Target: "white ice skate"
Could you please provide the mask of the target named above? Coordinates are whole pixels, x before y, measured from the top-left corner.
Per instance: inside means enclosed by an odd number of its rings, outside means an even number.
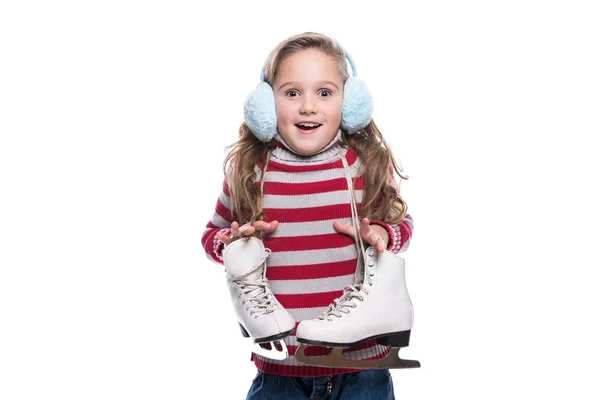
[[[268,284],[266,277],[266,260],[270,253],[270,249],[265,249],[263,242],[254,236],[247,239],[239,239],[226,246],[223,252],[223,258],[233,305],[244,337],[251,337],[255,344],[253,351],[263,356],[281,361],[288,356],[287,348],[282,339],[292,333],[295,326],[295,320],[287,310],[277,301]]]
[[[418,361],[400,359],[398,355],[400,347],[408,347],[413,320],[413,310],[405,282],[404,259],[391,252],[378,253],[376,247],[369,247],[366,251],[366,266],[360,266],[357,272],[357,281],[363,282],[346,288],[344,294],[333,302],[317,319],[302,321],[297,328],[296,337],[300,344],[294,356],[303,364],[332,367],[359,368],[415,368],[421,366]],[[357,345],[369,339],[375,339],[378,344],[389,346],[390,350],[385,358],[377,360],[354,360],[343,358],[342,351],[346,348]],[[308,344],[332,347],[331,352],[325,356],[306,356],[304,351]]]

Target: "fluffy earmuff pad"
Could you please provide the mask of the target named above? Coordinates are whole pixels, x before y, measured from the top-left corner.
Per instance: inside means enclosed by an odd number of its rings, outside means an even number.
[[[244,104],[244,115],[246,123],[250,129],[261,141],[265,142],[270,140],[276,136],[277,132],[277,118],[273,91],[269,84],[265,82],[261,82],[257,86],[247,97]]]
[[[341,124],[343,129],[352,134],[368,125],[371,119],[373,108],[373,104],[372,97],[365,83],[356,77],[351,77],[346,80],[344,87],[344,92],[342,108],[342,117]]]

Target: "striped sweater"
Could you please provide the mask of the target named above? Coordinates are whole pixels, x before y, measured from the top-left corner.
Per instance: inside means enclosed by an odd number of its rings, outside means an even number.
[[[265,174],[263,205],[266,221],[278,220],[279,224],[275,231],[264,238],[264,245],[272,251],[267,260],[267,277],[274,295],[296,320],[296,324],[303,320],[315,318],[335,299],[342,295],[345,285],[353,285],[358,258],[357,250],[353,237],[337,232],[333,226],[334,219],[351,226],[351,203],[343,165],[338,152],[339,147],[347,161],[355,184],[355,197],[359,208],[364,185],[360,160],[353,149],[338,146],[339,131],[338,136],[326,147],[318,153],[308,156],[295,155],[279,135]],[[216,237],[217,231],[229,236],[231,223],[236,219],[232,213],[228,187],[225,181],[217,202],[215,211],[202,236],[202,244],[208,258],[223,265],[222,252],[224,244]],[[251,358],[260,371],[284,376],[323,376],[358,371],[353,369],[313,367],[300,364],[293,355],[282,361],[268,359],[253,353]],[[389,225],[384,222],[371,220],[371,224],[377,224],[387,228],[389,236],[388,250],[397,253],[407,250],[412,234],[412,217],[408,214],[400,225]],[[383,358],[387,353],[387,348],[377,344],[372,340],[355,347],[345,350],[345,357],[355,359]],[[295,335],[284,338],[289,354],[294,354],[298,345]],[[326,349],[322,347],[310,347],[314,355],[325,354]],[[260,181],[261,169],[256,165],[256,182]]]

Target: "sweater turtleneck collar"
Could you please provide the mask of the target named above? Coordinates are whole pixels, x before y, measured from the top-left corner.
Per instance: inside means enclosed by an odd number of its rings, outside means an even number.
[[[272,155],[278,159],[287,161],[291,161],[300,163],[332,160],[330,159],[339,158],[339,152],[337,144],[341,145],[342,139],[342,132],[339,128],[336,135],[328,145],[314,153],[306,154],[301,154],[292,149],[278,132],[275,138],[278,145],[276,147],[273,151]]]

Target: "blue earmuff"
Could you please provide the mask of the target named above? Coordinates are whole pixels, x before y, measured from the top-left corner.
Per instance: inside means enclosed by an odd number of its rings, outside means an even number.
[[[261,71],[260,83],[247,97],[244,103],[244,118],[251,131],[263,142],[269,141],[277,135],[277,119],[274,94],[270,85],[264,81],[264,76]],[[357,78],[357,71],[353,60],[347,51],[345,55],[351,67],[353,75],[347,79],[344,85],[341,126],[348,134],[352,134],[365,127],[370,122],[373,109],[372,97],[365,83]]]

